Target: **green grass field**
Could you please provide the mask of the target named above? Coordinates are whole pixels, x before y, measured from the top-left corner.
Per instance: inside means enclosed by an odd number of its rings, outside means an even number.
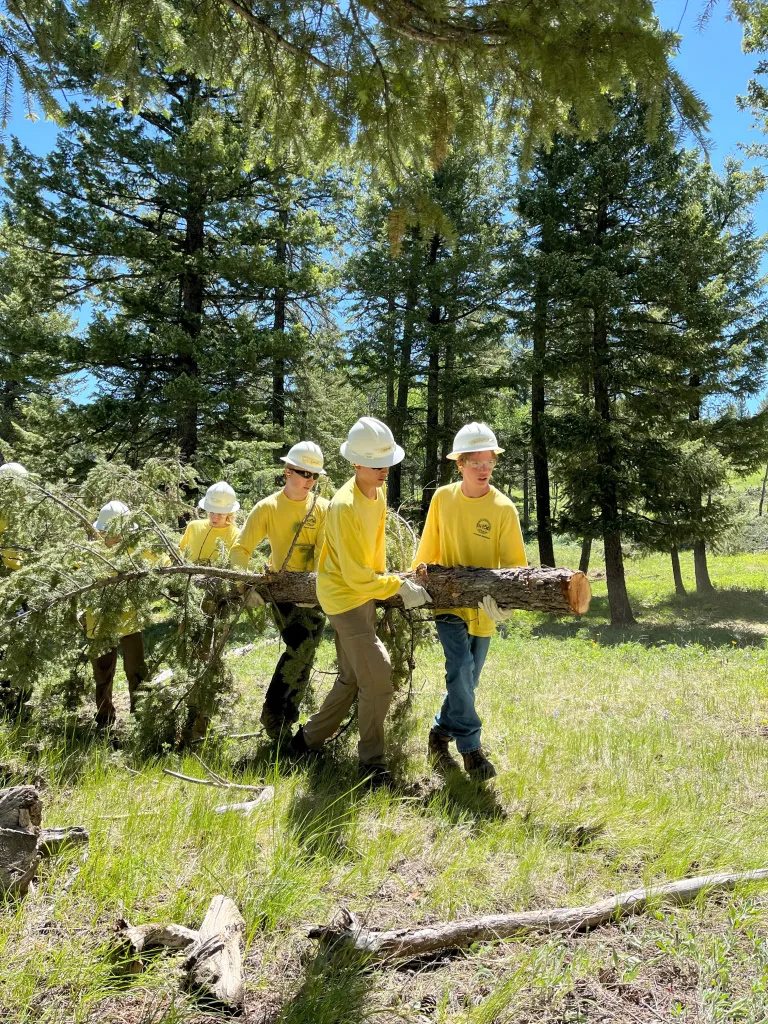
[[[410,707],[399,696],[391,725],[391,755],[401,790],[396,794],[356,789],[354,728],[333,745],[322,763],[297,767],[277,763],[264,739],[215,739],[199,750],[208,765],[234,781],[275,784],[276,800],[249,819],[212,810],[228,798],[215,790],[174,781],[161,773],[164,766],[201,776],[196,760],[173,755],[141,765],[98,741],[88,744],[0,731],[0,782],[38,781],[44,789],[45,825],[82,823],[92,831],[87,858],[78,851],[46,863],[39,887],[23,901],[0,908],[0,1022],[177,1022],[209,1019],[177,991],[180,974],[172,958],[160,958],[141,975],[121,980],[109,958],[110,932],[119,917],[198,925],[212,895],[232,895],[247,921],[247,1021],[325,1024],[440,1022],[755,1021],[768,1021],[768,885],[744,887],[679,908],[667,906],[587,935],[530,937],[404,963],[370,966],[319,957],[305,927],[330,921],[340,905],[348,906],[373,926],[405,925],[490,912],[581,904],[632,887],[716,869],[741,870],[768,864],[768,554],[711,557],[714,596],[675,599],[668,559],[657,556],[629,560],[627,578],[640,625],[619,631],[607,626],[605,587],[595,564],[593,609],[579,622],[520,614],[492,644],[479,693],[485,740],[500,774],[484,792],[459,777],[447,783],[429,770],[424,755],[427,731],[442,691],[442,655],[436,644],[420,655]],[[266,637],[235,664],[243,695],[231,721],[216,726],[229,733],[255,731],[264,688],[279,645]],[[332,669],[332,644],[325,641],[316,668]],[[332,677],[318,674],[312,699],[320,700]],[[691,555],[683,555],[683,572],[693,587]],[[560,548],[559,559],[573,565],[578,552]]]

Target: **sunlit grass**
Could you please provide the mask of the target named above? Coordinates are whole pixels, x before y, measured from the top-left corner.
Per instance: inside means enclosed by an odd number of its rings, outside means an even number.
[[[199,753],[211,768],[239,782],[275,785],[276,799],[251,818],[215,813],[215,805],[242,797],[164,777],[163,765],[196,776],[204,771],[194,757],[171,755],[140,765],[99,742],[30,740],[6,727],[0,730],[0,768],[4,784],[36,778],[44,789],[46,824],[81,823],[92,831],[87,860],[77,852],[46,864],[36,892],[0,911],[0,1021],[177,1021],[197,1019],[164,960],[127,986],[106,954],[114,920],[199,922],[212,895],[222,891],[235,899],[247,920],[249,1008],[254,1020],[329,1022],[426,1020],[490,1024],[494,1021],[622,1019],[622,998],[632,993],[626,1020],[640,1020],[646,995],[663,1019],[762,1021],[766,1015],[768,892],[756,887],[682,910],[670,909],[583,937],[536,938],[497,947],[481,946],[424,970],[397,972],[313,960],[304,925],[328,921],[343,903],[377,928],[513,909],[583,903],[623,889],[711,869],[746,869],[767,864],[768,555],[710,558],[715,595],[675,599],[668,559],[658,556],[628,559],[629,587],[640,625],[619,631],[608,626],[600,564],[593,562],[595,602],[585,618],[566,622],[520,613],[493,642],[478,695],[486,743],[500,773],[496,785],[482,793],[461,777],[446,784],[429,772],[424,756],[427,732],[442,691],[442,657],[437,645],[420,652],[411,707],[392,727],[392,758],[401,792],[372,794],[357,786],[353,729],[331,748],[323,763],[292,768],[259,739],[211,739]],[[262,693],[277,656],[276,644],[262,641],[235,665],[243,697],[232,722],[217,724],[218,733],[256,730]],[[333,646],[325,641],[317,668],[331,670]],[[332,680],[320,674],[313,699],[319,699]],[[562,548],[559,558],[575,564],[579,550]],[[683,572],[693,586],[692,560],[683,555]]]

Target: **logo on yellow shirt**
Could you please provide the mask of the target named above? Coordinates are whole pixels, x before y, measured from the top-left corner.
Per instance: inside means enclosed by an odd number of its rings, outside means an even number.
[[[492,528],[491,524],[487,519],[483,518],[478,521],[476,525],[476,531],[475,535],[487,540],[490,536]]]

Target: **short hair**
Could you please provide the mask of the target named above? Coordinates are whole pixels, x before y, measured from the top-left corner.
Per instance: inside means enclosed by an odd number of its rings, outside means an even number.
[[[472,452],[464,452],[459,454],[456,460],[457,466],[462,466],[468,461],[478,453]],[[498,462],[498,457],[494,452],[493,457],[494,463]]]

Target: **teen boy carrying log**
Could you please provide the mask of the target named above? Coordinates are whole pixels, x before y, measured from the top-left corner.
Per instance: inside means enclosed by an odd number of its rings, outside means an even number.
[[[432,498],[421,540],[414,561],[414,568],[424,563],[446,566],[474,566],[497,569],[528,565],[517,512],[513,503],[489,483],[498,455],[503,452],[493,431],[485,424],[473,422],[463,427],[456,436],[449,459],[456,461],[461,481],[437,489]],[[459,767],[449,752],[449,741],[455,740],[466,771],[472,777],[482,780],[492,779],[497,773],[481,746],[481,721],[475,707],[475,693],[496,623],[508,619],[513,612],[500,610],[492,596],[486,596],[476,608],[435,609],[437,632],[444,650],[446,669],[446,696],[429,732],[428,749],[430,758],[440,770],[446,771]]]
[[[270,570],[304,572],[316,570],[325,534],[325,523],[328,501],[313,490],[320,477],[325,475],[323,454],[318,445],[310,441],[301,441],[292,447],[286,456],[280,457],[284,463],[285,486],[255,505],[230,552],[230,565],[245,570],[256,547],[266,537],[271,547]],[[323,632],[326,617],[318,609],[287,603],[271,604],[273,617],[286,647],[277,665],[266,693],[260,720],[270,738],[275,740],[290,735],[292,725],[298,720],[300,704],[307,689],[316,652]],[[249,590],[246,603],[250,607],[260,607],[265,602],[255,590]]]
[[[375,785],[392,782],[384,757],[385,743],[384,724],[392,698],[391,666],[388,653],[376,634],[376,602],[399,593],[406,608],[416,608],[430,601],[427,591],[417,584],[386,573],[385,553],[386,481],[390,467],[402,461],[405,454],[384,422],[365,416],[354,424],[340,450],[343,457],[353,465],[356,473],[332,498],[327,514],[325,543],[320,558],[317,577],[317,596],[334,629],[338,666],[338,678],[319,710],[298,731],[291,744],[291,754],[300,755],[319,748],[336,731],[357,697],[359,733],[358,758],[361,775]]]

